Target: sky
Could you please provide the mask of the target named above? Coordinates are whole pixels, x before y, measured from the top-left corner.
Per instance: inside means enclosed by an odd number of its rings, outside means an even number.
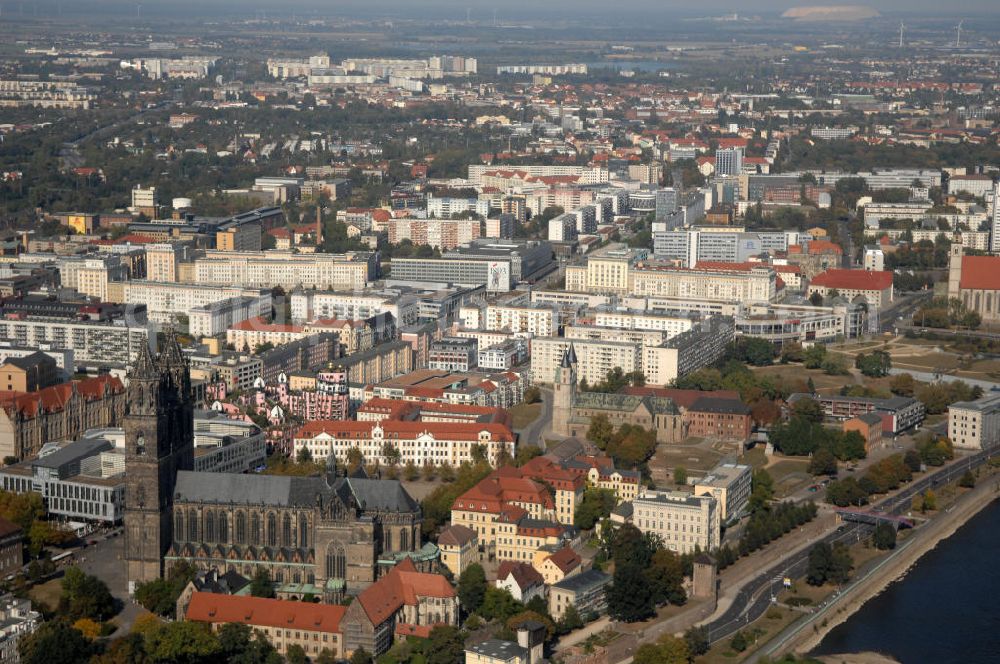
[[[43,6],[60,3],[65,10],[100,9],[115,13],[133,10],[140,3],[144,14],[211,13],[222,14],[251,12],[261,7],[275,14],[289,14],[295,11],[333,13],[349,17],[353,13],[365,16],[394,14],[410,17],[426,12],[440,15],[454,12],[462,17],[468,9],[481,20],[491,20],[493,10],[512,19],[528,20],[533,13],[573,12],[623,14],[643,13],[658,14],[678,13],[686,15],[719,13],[736,11],[742,14],[779,13],[794,6],[846,4],[864,4],[885,13],[898,14],[920,13],[952,16],[982,14],[1000,15],[1000,0],[953,0],[944,4],[938,0],[787,0],[633,0],[279,0],[115,0],[0,0],[4,14],[16,14],[22,5],[26,14],[31,5]]]

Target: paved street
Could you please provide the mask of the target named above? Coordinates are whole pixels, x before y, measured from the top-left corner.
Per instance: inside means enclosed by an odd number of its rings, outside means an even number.
[[[97,543],[80,550],[77,556],[77,566],[86,573],[93,575],[105,582],[114,597],[121,602],[122,610],[114,619],[120,628],[111,636],[116,637],[127,634],[136,618],[146,611],[135,603],[128,597],[127,579],[122,558],[124,538],[119,535],[105,539],[91,537],[87,538],[88,541],[96,539]]]

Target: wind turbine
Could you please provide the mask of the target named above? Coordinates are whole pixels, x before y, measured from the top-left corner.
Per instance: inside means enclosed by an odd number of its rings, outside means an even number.
[[[960,48],[961,44],[961,33],[964,22],[962,19],[956,27],[956,48]]]
[[[905,25],[901,20],[899,27],[899,36],[898,47],[903,49],[904,41],[904,33]]]

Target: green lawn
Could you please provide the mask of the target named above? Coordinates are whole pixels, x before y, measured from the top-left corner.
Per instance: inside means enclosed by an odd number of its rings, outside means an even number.
[[[527,426],[537,419],[542,409],[543,404],[539,402],[530,404],[522,403],[516,405],[509,409],[512,416],[513,423],[512,425],[514,429],[520,429]]]

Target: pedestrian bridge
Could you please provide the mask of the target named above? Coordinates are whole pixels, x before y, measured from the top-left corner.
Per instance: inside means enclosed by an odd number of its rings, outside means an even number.
[[[898,529],[904,527],[910,528],[914,527],[913,521],[905,517],[881,512],[877,512],[865,510],[855,510],[844,508],[839,508],[834,510],[841,520],[875,526],[881,523],[887,523]]]

